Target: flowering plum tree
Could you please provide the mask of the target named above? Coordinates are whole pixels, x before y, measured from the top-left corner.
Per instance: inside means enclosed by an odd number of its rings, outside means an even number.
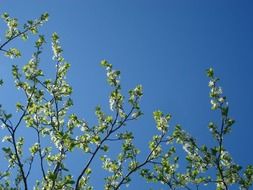
[[[6,12],[1,16],[7,25],[4,37],[0,44],[0,50],[6,57],[17,58],[22,55],[18,48],[8,48],[18,37],[26,41],[29,35],[36,35],[35,50],[30,60],[21,68],[17,65],[12,65],[12,74],[16,88],[24,93],[25,98],[16,104],[17,112],[14,116],[6,111],[1,105],[0,110],[0,122],[3,129],[6,133],[2,140],[4,156],[6,160],[6,166],[0,173],[0,189],[10,190],[19,189],[37,189],[52,190],[61,189],[90,190],[94,187],[89,183],[93,169],[93,161],[100,156],[102,167],[108,174],[104,181],[104,190],[116,190],[124,187],[131,183],[131,179],[138,174],[152,186],[152,183],[161,183],[168,189],[174,190],[181,189],[190,189],[210,188],[220,190],[227,190],[233,188],[249,190],[253,181],[253,166],[242,167],[234,162],[231,156],[224,146],[225,136],[231,132],[234,121],[230,116],[227,100],[218,84],[219,80],[214,74],[213,69],[207,69],[207,75],[210,80],[209,85],[210,89],[211,109],[220,113],[221,123],[210,122],[208,127],[214,140],[214,146],[199,145],[194,137],[177,125],[169,130],[168,125],[171,119],[171,114],[164,114],[160,111],[154,111],[153,116],[156,123],[157,132],[150,141],[148,154],[139,157],[140,151],[133,143],[134,135],[125,129],[129,121],[136,120],[143,115],[139,103],[140,99],[143,95],[142,86],[139,85],[129,91],[128,100],[121,92],[120,71],[114,70],[112,65],[104,60],[100,63],[106,70],[108,83],[112,88],[109,99],[111,114],[106,114],[100,106],[96,107],[97,124],[92,126],[68,110],[74,105],[71,98],[72,88],[66,80],[66,75],[70,65],[64,59],[62,54],[63,50],[59,42],[59,37],[56,33],[52,34],[53,61],[56,66],[54,77],[47,78],[40,66],[40,59],[43,47],[46,42],[45,37],[39,33],[39,29],[48,19],[47,13],[41,15],[38,19],[29,21],[21,28],[18,23],[18,19],[10,17]],[[87,159],[84,163],[80,163],[80,173],[72,173],[66,164],[66,158],[77,150],[82,152],[86,155]],[[26,139],[22,136],[25,130],[33,131],[35,141],[29,148],[29,154],[26,149]],[[121,150],[116,159],[111,158],[109,151],[112,147],[109,145],[115,141],[121,145]],[[32,169],[36,169],[36,173],[40,173],[41,178],[32,181],[31,175]],[[185,157],[180,157],[178,153],[178,147],[185,151]],[[1,159],[1,165],[4,165],[5,161]],[[182,159],[185,164],[179,164]],[[4,85],[3,79],[0,86]]]

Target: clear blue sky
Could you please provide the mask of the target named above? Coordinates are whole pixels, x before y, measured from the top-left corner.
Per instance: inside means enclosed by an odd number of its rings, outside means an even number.
[[[100,60],[106,59],[122,72],[123,93],[138,84],[142,84],[144,88],[144,96],[141,103],[144,115],[140,120],[130,126],[136,132],[137,144],[144,147],[155,131],[154,123],[152,117],[152,112],[157,109],[173,115],[172,126],[179,123],[202,143],[210,144],[211,140],[208,132],[207,123],[217,116],[210,111],[209,89],[207,85],[208,81],[205,75],[205,69],[213,67],[220,78],[223,89],[228,98],[231,114],[236,121],[231,135],[227,137],[225,144],[238,164],[246,165],[253,162],[252,142],[253,104],[253,74],[253,1],[247,0],[178,0],[174,1],[170,0],[130,0],[126,1],[120,0],[105,1],[79,0],[72,1],[62,0],[24,1],[0,0],[0,12],[7,12],[23,21],[36,17],[46,11],[50,13],[50,21],[40,30],[48,36],[55,31],[60,35],[65,57],[72,65],[69,75],[69,80],[74,88],[73,98],[75,103],[75,111],[92,123],[94,123],[94,108],[98,103],[108,110],[108,95],[109,89],[106,85],[104,71],[99,65]],[[0,74],[10,81],[10,63],[0,58]],[[1,103],[11,99],[16,99],[18,93],[7,87],[5,92],[1,91],[0,98]],[[25,60],[29,59],[32,50],[28,46],[24,52]],[[9,110],[14,109],[14,100],[12,105],[6,104]],[[143,181],[136,180],[134,184],[143,184]],[[0,28],[4,26],[1,21]],[[102,188],[102,183],[97,186]],[[1,38],[3,30],[1,29]],[[78,166],[74,168],[78,170]]]

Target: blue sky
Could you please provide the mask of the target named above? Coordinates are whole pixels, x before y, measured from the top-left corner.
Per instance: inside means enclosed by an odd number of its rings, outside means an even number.
[[[35,18],[45,11],[50,13],[50,20],[41,30],[48,38],[55,30],[60,36],[65,57],[72,65],[68,78],[74,89],[73,97],[75,105],[74,111],[92,123],[94,122],[94,107],[99,104],[108,109],[108,97],[109,89],[106,85],[104,70],[98,65],[102,59],[106,59],[113,64],[115,68],[122,71],[121,79],[124,93],[138,84],[142,84],[144,88],[144,96],[141,102],[144,115],[139,121],[128,126],[136,132],[137,145],[145,146],[155,131],[152,113],[156,108],[173,115],[172,126],[179,123],[203,144],[212,142],[207,127],[208,122],[218,116],[210,111],[208,80],[205,75],[205,69],[213,67],[221,80],[221,85],[228,98],[231,114],[236,121],[232,133],[227,138],[225,143],[237,163],[245,165],[253,162],[253,152],[249,149],[253,144],[252,137],[253,79],[253,35],[253,2],[249,0],[222,0],[203,1],[199,0],[179,0],[175,1],[167,0],[154,1],[149,0],[125,1],[121,0],[105,1],[79,0],[71,1],[49,0],[39,1],[25,0],[27,1],[1,0],[0,5],[0,12],[7,12],[23,21],[28,19]],[[9,110],[14,109],[14,103],[19,94],[11,88],[6,87],[5,92],[1,91],[0,97],[1,103],[13,98],[13,105],[5,104]],[[10,64],[23,61],[12,61],[8,63],[6,59],[0,58],[0,76],[11,83],[10,72]],[[29,44],[25,45],[24,60],[28,60],[32,50]],[[46,62],[43,66],[50,73],[51,68]],[[136,181],[135,184],[142,184],[142,181]],[[0,28],[4,26],[1,21]],[[1,29],[1,39],[3,30]],[[49,62],[51,59],[45,58]]]

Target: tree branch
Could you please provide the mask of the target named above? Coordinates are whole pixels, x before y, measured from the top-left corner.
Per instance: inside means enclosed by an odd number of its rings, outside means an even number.
[[[111,128],[110,130],[100,143],[95,150],[90,158],[88,162],[85,166],[80,174],[77,179],[76,183],[75,190],[79,190],[80,189],[79,186],[80,181],[85,172],[88,168],[92,162],[100,148],[101,148],[104,142],[115,132],[123,126],[132,113],[134,109],[133,106],[127,115],[124,119],[118,126],[119,127],[114,128],[114,127],[117,123],[117,119],[116,118],[118,118],[118,113],[117,111],[116,117],[114,121],[112,124]]]

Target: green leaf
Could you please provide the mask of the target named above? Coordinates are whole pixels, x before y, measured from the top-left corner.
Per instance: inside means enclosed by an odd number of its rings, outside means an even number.
[[[18,49],[14,48],[10,48],[9,51],[8,49],[6,53],[5,51],[5,55],[8,57],[13,58],[17,58],[21,57],[21,53]]]
[[[214,72],[213,68],[210,68],[206,70],[207,75],[209,78],[213,78],[214,76]]]

